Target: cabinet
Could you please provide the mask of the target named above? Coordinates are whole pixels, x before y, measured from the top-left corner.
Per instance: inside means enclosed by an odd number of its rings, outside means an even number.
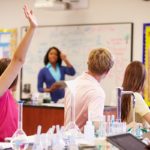
[[[63,105],[53,104],[49,104],[48,106],[36,105],[37,106],[29,105],[24,105],[23,108],[23,128],[26,134],[28,135],[32,135],[36,133],[37,127],[39,125],[43,126],[42,127],[42,133],[47,132],[48,129],[53,125],[58,125],[63,126],[64,120],[64,109]],[[104,113],[106,115],[112,115],[112,114],[116,116],[116,107],[105,106]]]

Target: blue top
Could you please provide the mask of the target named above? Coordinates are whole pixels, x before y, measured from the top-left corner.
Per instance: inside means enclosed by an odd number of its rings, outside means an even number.
[[[40,92],[44,92],[44,89],[43,86],[45,82],[47,88],[51,87],[51,85],[57,81],[55,79],[47,67],[45,65],[45,67],[41,69],[38,75],[38,91]],[[73,67],[69,67],[61,66],[58,68],[60,69],[60,73],[61,77],[60,80],[65,80],[65,74],[72,75],[72,76],[75,75],[75,69]],[[64,89],[58,89],[55,91],[50,93],[52,100],[52,101],[56,102],[60,99],[64,97]]]

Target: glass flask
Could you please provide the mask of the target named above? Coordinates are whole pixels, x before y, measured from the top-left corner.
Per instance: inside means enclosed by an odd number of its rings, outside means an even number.
[[[67,84],[69,91],[70,89],[71,97],[71,106],[70,111],[71,109],[70,116],[70,122],[66,125],[65,129],[67,136],[79,137],[83,136],[81,134],[81,132],[77,125],[75,121],[75,101],[76,89],[75,82],[73,81],[69,81],[65,83]]]
[[[65,128],[65,130],[74,130],[74,132],[80,132],[80,131],[78,127],[75,122],[75,99],[73,94],[71,92],[71,114],[70,114],[71,116],[71,120],[70,121]]]
[[[19,106],[18,115],[18,128],[15,132],[12,137],[11,144],[12,144],[12,148],[16,150],[23,150],[27,149],[28,145],[28,140],[27,136],[23,130],[22,127],[22,116],[23,106],[23,102],[21,101],[19,101],[18,106]]]

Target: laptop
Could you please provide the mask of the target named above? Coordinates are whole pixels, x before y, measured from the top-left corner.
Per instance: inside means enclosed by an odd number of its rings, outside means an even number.
[[[139,139],[136,138],[136,137],[129,133],[125,133],[127,134],[121,134],[112,136],[108,136],[107,139],[108,143],[109,142],[121,150],[147,150],[149,149],[148,147],[150,146],[148,146]]]

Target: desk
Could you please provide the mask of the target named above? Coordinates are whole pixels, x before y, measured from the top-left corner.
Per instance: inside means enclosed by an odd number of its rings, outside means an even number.
[[[64,108],[63,104],[58,104],[34,105],[25,104],[23,107],[23,129],[27,135],[32,135],[36,133],[37,127],[38,125],[42,125],[42,133],[48,132],[46,131],[53,125],[58,125],[62,126],[64,122]],[[114,114],[116,117],[116,107],[105,106],[104,113],[106,115],[110,115]]]

